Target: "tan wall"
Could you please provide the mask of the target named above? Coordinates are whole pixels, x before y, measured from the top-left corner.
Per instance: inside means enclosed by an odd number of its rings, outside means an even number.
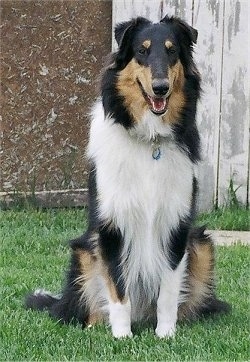
[[[84,155],[88,128],[88,111],[97,94],[97,78],[103,63],[103,56],[111,51],[112,1],[37,0],[23,1],[1,0],[1,103],[2,107],[1,178],[0,191],[35,191],[85,187],[87,166]]]

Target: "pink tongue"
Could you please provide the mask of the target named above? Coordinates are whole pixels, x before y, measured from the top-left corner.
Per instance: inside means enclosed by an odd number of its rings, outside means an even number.
[[[150,101],[151,101],[152,106],[155,111],[161,111],[165,109],[166,105],[166,99],[162,98],[155,98],[151,97]]]

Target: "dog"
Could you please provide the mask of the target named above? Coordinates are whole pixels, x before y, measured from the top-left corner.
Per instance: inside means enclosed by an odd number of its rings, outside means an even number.
[[[131,327],[132,322],[149,320],[156,325],[155,334],[162,338],[169,338],[175,335],[177,321],[195,319],[216,313],[229,312],[230,306],[216,297],[214,275],[214,249],[213,242],[203,227],[193,228],[196,211],[196,201],[198,189],[197,174],[197,165],[200,159],[200,140],[195,118],[197,102],[200,96],[200,76],[192,56],[198,32],[179,18],[166,16],[156,25],[142,16],[119,24],[115,27],[115,38],[118,44],[118,51],[112,54],[102,74],[100,95],[92,109],[89,142],[87,152],[90,166],[89,179],[89,221],[86,234],[70,242],[72,250],[71,263],[62,295],[56,296],[42,290],[38,290],[26,298],[26,306],[33,309],[47,310],[51,316],[64,323],[80,323],[83,327],[107,320],[110,325],[113,336],[118,338],[132,336]]]

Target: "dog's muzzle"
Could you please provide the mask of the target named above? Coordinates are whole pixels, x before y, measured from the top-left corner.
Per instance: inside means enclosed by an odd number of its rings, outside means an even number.
[[[154,96],[149,95],[144,89],[140,81],[137,79],[138,84],[147,103],[149,107],[152,112],[153,113],[157,115],[163,115],[168,110],[169,96],[170,96],[169,91],[169,84],[166,78],[163,80],[157,79],[152,82],[152,87],[154,94]]]

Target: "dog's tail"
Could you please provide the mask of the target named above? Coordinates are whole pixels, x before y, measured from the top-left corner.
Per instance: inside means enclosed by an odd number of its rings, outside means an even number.
[[[25,300],[25,307],[29,309],[42,311],[47,310],[49,311],[55,303],[56,303],[61,300],[61,296],[54,296],[49,292],[46,291],[42,289],[38,289],[33,293],[28,295]]]
[[[70,323],[75,324],[80,323],[84,327],[89,316],[89,312],[85,303],[79,303],[79,295],[72,288],[68,288],[59,296],[55,296],[50,293],[43,290],[38,290],[31,294],[26,297],[25,302],[25,307],[29,309],[41,311],[48,311],[49,315],[61,323],[66,324]]]
[[[196,319],[203,316],[223,313],[227,313],[231,310],[231,306],[227,303],[218,299],[215,294],[214,260],[214,245],[210,236],[205,234],[205,227],[201,227],[199,228],[194,228],[190,234],[188,248],[188,273],[186,282],[187,292],[184,303],[180,305],[178,315],[179,319]]]

